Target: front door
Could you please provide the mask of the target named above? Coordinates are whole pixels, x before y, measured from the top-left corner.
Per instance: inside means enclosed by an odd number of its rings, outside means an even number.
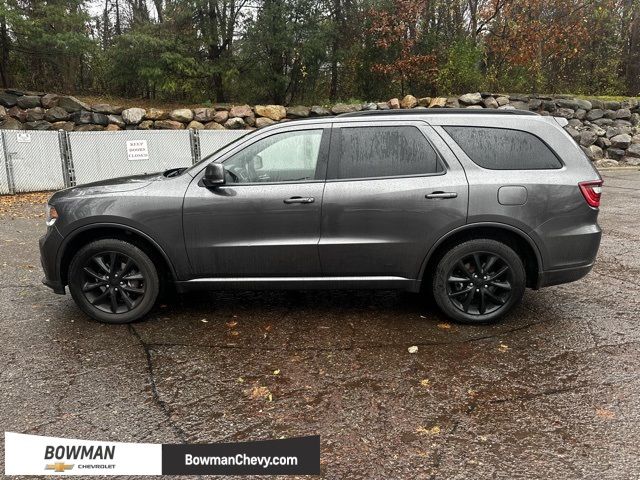
[[[421,265],[430,247],[444,234],[465,223],[467,213],[468,187],[463,169],[453,154],[428,124],[419,121],[387,122],[334,124],[332,136],[331,153],[323,204],[320,252],[323,275],[344,277],[365,276],[371,279],[417,279]]]
[[[318,251],[322,201],[330,128],[310,125],[281,132],[257,133],[254,142],[243,144],[218,161],[223,162],[226,172],[226,184],[213,188],[205,188],[199,180],[202,172],[192,182],[186,194],[183,212],[185,242],[194,278],[240,277],[317,276],[321,274]]]

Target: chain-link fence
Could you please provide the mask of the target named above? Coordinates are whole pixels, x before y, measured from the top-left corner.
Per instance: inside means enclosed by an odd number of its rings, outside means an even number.
[[[67,187],[110,178],[161,171],[171,168],[191,165],[248,132],[244,131],[147,131],[139,130],[108,132],[77,132],[25,131],[0,130],[0,194],[61,189]]]

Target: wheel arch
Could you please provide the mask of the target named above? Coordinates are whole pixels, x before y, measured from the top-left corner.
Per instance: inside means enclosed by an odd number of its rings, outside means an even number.
[[[69,235],[60,248],[60,252],[58,256],[58,267],[59,277],[63,285],[68,285],[68,269],[74,254],[83,246],[96,240],[113,238],[123,240],[133,244],[149,255],[154,263],[161,267],[158,272],[162,279],[176,280],[177,276],[173,265],[166,253],[150,236],[139,230],[126,225],[109,223],[101,223],[99,224],[92,224],[79,228]]]
[[[430,286],[431,278],[430,273],[434,270],[437,263],[447,251],[455,245],[467,240],[478,238],[490,238],[504,243],[513,248],[523,261],[527,278],[526,287],[537,288],[539,279],[539,275],[543,268],[542,259],[539,249],[531,237],[521,230],[508,224],[489,222],[479,222],[481,223],[468,224],[453,230],[442,237],[432,246],[422,263],[418,278],[422,280],[422,286]]]

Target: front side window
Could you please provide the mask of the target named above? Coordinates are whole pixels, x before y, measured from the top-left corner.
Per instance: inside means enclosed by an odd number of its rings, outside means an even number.
[[[443,170],[434,149],[419,129],[412,126],[368,126],[366,127],[344,127],[339,129],[336,155],[337,163],[332,173],[332,178],[342,179],[434,174]]]
[[[257,141],[231,157],[224,162],[228,183],[284,182],[314,180],[323,132],[323,129],[295,131],[275,134]]]
[[[445,126],[445,130],[473,162],[486,169],[503,170],[515,170],[526,169],[530,170],[547,169],[557,169],[563,167],[557,157],[544,142],[534,135],[524,131],[501,128],[466,126]]]

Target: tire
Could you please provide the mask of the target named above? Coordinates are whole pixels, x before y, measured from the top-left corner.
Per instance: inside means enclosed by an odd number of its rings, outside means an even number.
[[[89,316],[101,322],[115,324],[129,323],[138,320],[148,313],[156,302],[160,288],[160,283],[157,270],[149,256],[137,246],[119,239],[101,239],[88,244],[79,250],[72,259],[69,269],[69,290],[78,307]]]
[[[440,260],[434,272],[432,282],[434,298],[441,311],[456,322],[471,324],[483,324],[495,322],[504,316],[515,306],[521,302],[526,285],[526,274],[522,260],[512,248],[498,241],[489,239],[473,239],[460,244],[450,249]]]

